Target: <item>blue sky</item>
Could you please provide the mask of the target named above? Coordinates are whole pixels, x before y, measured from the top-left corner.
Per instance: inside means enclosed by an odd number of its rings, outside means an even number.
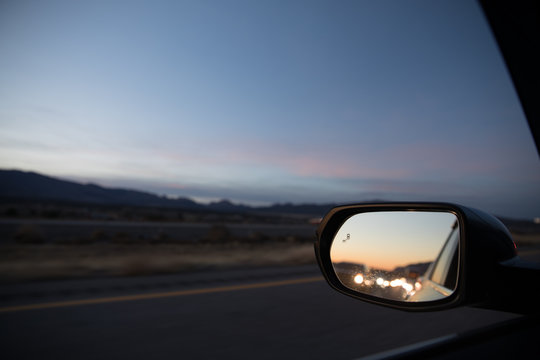
[[[279,202],[353,202],[377,198],[392,200],[453,201],[498,214],[517,217],[540,217],[540,162],[511,81],[478,5],[472,1],[85,1],[22,1],[2,1],[0,12],[0,167],[33,171],[108,186],[136,188],[163,194],[206,200],[225,198],[252,205]]]

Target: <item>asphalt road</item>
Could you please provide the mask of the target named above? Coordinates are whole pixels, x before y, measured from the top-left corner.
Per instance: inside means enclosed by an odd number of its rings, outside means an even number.
[[[0,286],[0,339],[3,359],[105,359],[109,358],[150,359],[277,359],[351,359],[420,341],[480,327],[514,317],[510,314],[470,308],[428,313],[409,313],[367,304],[334,292],[321,278],[315,266],[289,268],[247,269],[180,275],[119,279],[104,279]]]

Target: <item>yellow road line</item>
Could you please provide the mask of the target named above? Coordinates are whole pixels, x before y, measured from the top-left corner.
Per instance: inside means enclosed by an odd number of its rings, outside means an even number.
[[[272,287],[322,281],[324,277],[318,276],[317,277],[301,278],[279,281],[227,286],[176,291],[157,293],[139,294],[111,297],[89,299],[66,301],[33,304],[16,306],[12,306],[0,308],[0,313],[53,308],[85,305],[129,301],[150,299],[182,296],[233,291]]]

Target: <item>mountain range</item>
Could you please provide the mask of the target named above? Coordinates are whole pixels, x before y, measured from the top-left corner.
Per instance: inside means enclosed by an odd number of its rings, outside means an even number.
[[[94,184],[84,184],[60,179],[34,172],[28,172],[16,170],[0,170],[0,201],[9,201],[19,200],[30,201],[56,201],[70,203],[101,205],[115,205],[172,208],[184,210],[190,210],[228,212],[248,212],[252,211],[299,214],[311,214],[320,216],[334,206],[333,204],[276,204],[264,207],[254,207],[246,205],[234,204],[228,200],[223,200],[207,204],[198,203],[186,197],[173,199],[144,191],[115,188],[109,188]]]

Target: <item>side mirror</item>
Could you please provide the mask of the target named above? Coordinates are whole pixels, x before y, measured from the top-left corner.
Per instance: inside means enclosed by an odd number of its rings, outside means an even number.
[[[451,212],[435,211],[380,211],[360,213],[352,216],[345,220],[336,233],[330,248],[330,258],[333,269],[339,281],[346,287],[356,292],[380,298],[405,302],[428,302],[450,297],[456,290],[458,275],[460,229],[457,215]]]
[[[334,208],[324,217],[317,231],[315,250],[321,271],[330,285],[339,292],[369,302],[401,309],[415,311],[437,310],[465,304],[516,312],[533,312],[539,295],[532,295],[532,283],[536,281],[540,272],[537,266],[531,266],[522,262],[517,256],[515,245],[508,230],[498,219],[481,211],[453,204],[437,203],[382,203],[378,204],[346,205]]]

